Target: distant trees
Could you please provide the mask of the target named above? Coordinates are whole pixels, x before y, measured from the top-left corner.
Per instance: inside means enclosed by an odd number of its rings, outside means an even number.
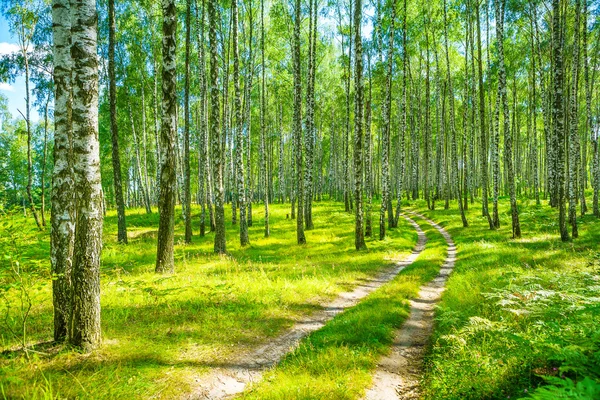
[[[304,233],[314,227],[312,205],[324,197],[344,202],[344,210],[355,213],[355,247],[362,250],[374,233],[382,240],[396,226],[404,201],[424,199],[431,210],[441,200],[447,209],[455,204],[466,228],[466,209],[478,199],[490,229],[499,229],[503,216],[501,196],[509,197],[512,235],[521,235],[517,200],[528,198],[557,209],[561,240],[579,236],[578,215],[586,214],[589,199],[593,214],[600,217],[599,98],[595,83],[600,62],[600,30],[590,22],[589,1],[553,2],[550,10],[531,0],[524,8],[507,1],[446,0],[424,4],[417,9],[393,0],[374,4],[374,16],[366,16],[363,2],[339,2],[326,9],[318,2],[237,2],[222,4],[212,0],[188,0],[181,4],[182,29],[177,32],[178,4],[172,0],[162,2],[162,34],[157,3],[108,0],[108,13],[101,14],[99,55],[107,69],[96,66],[97,24],[93,0],[52,0],[53,26],[43,16],[50,11],[42,0],[4,1],[2,10],[19,42],[17,51],[0,58],[0,78],[8,83],[24,73],[25,105],[20,119],[12,121],[4,104],[0,104],[0,205],[5,208],[17,207],[43,227],[45,191],[50,188],[46,165],[53,160],[51,234],[55,336],[92,349],[97,343],[97,272],[102,214],[108,206],[117,208],[118,240],[126,244],[126,207],[159,208],[156,272],[172,272],[176,202],[181,203],[187,244],[196,228],[202,236],[214,230],[214,252],[226,254],[225,205],[231,204],[232,222],[239,223],[241,245],[249,244],[251,223],[264,223],[264,236],[270,236],[269,201],[290,202],[299,245],[311,239]],[[322,14],[336,18],[336,33],[323,36]],[[374,27],[371,37],[362,36],[366,17]],[[372,227],[372,211],[379,206],[379,229]],[[265,213],[255,212],[253,221],[252,205],[262,201]],[[176,41],[186,41],[179,59],[176,53]],[[193,198],[200,208],[198,221],[193,219]],[[35,122],[36,106],[44,121]],[[182,96],[176,96],[179,77]]]

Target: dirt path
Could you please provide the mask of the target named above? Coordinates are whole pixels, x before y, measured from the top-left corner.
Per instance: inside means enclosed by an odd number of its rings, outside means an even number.
[[[411,254],[391,268],[357,285],[352,291],[343,293],[331,302],[324,305],[323,309],[309,316],[304,320],[297,323],[287,332],[255,350],[240,354],[232,358],[221,360],[218,367],[205,376],[199,377],[192,394],[185,397],[189,399],[226,399],[244,391],[247,384],[260,380],[264,371],[279,362],[285,355],[298,346],[301,339],[310,333],[322,327],[335,316],[346,309],[355,305],[362,299],[375,290],[391,280],[403,269],[414,262],[425,247],[426,235],[417,223],[408,217],[402,216],[415,228],[418,234],[418,241]]]
[[[373,386],[366,392],[365,400],[420,399],[420,389],[419,382],[422,372],[424,352],[432,331],[435,306],[439,300],[445,288],[445,283],[454,265],[456,258],[456,248],[450,235],[446,230],[431,220],[417,213],[411,213],[424,219],[441,233],[447,242],[447,255],[438,275],[430,282],[421,287],[418,297],[410,301],[410,316],[396,333],[393,346],[390,354],[380,360],[373,378]]]

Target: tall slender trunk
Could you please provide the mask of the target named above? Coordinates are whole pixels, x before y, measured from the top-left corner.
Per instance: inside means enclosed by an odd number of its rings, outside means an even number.
[[[314,167],[315,135],[315,118],[314,114],[315,110],[315,61],[317,34],[317,8],[318,4],[316,0],[309,0],[309,36],[308,59],[308,64],[306,114],[306,125],[305,146],[306,150],[305,157],[306,161],[305,184],[305,195],[304,216],[305,228],[309,230],[314,228],[312,217],[312,205],[314,190],[314,182],[313,171]]]
[[[534,196],[536,201],[536,205],[540,205],[540,198],[539,194],[540,190],[538,156],[539,157],[537,125],[537,97],[536,70],[535,43],[534,36],[535,32],[534,27],[533,11],[530,26],[531,33],[530,37],[531,41],[531,99],[532,134],[533,138],[532,163],[534,186]]]
[[[133,139],[134,139],[134,144],[135,166],[137,174],[138,181],[147,215],[148,214],[152,214],[151,205],[148,190],[144,181],[144,177],[141,163],[140,144],[138,139],[136,130],[134,122],[133,113],[131,105],[131,100],[132,99],[128,98],[128,103],[129,115]]]
[[[209,118],[209,123],[213,168],[214,183],[216,192],[215,201],[215,230],[214,251],[220,254],[224,254],[226,250],[224,203],[223,172],[223,165],[224,157],[219,126],[219,115],[220,111],[219,100],[218,75],[218,61],[216,28],[218,23],[216,5],[216,0],[208,0],[209,41],[210,61],[210,96],[211,104]]]
[[[232,25],[233,65],[234,99],[234,112],[235,120],[234,124],[235,150],[235,169],[237,188],[237,201],[240,212],[240,243],[242,247],[249,243],[248,230],[246,215],[246,201],[245,196],[246,192],[244,178],[243,147],[243,129],[241,96],[240,81],[240,68],[238,44],[238,9],[237,0],[232,0],[231,9],[233,22]]]
[[[592,208],[593,213],[596,217],[600,217],[599,197],[600,185],[600,169],[598,151],[598,133],[593,131],[592,108],[592,94],[589,70],[589,64],[587,48],[588,28],[587,30],[588,16],[588,10],[587,1],[583,1],[583,41],[582,45],[583,51],[584,71],[584,75],[586,106],[586,126],[584,137],[589,137],[592,143],[592,186],[593,191]],[[584,170],[587,165],[583,165]]]
[[[559,211],[559,230],[562,242],[570,239],[566,224],[565,193],[565,146],[566,140],[565,136],[564,105],[563,90],[564,82],[563,59],[563,45],[561,32],[562,28],[561,20],[560,7],[561,2],[558,0],[552,0],[552,31],[553,39],[552,43],[553,75],[553,94],[552,115],[553,141],[552,146],[556,149],[557,161],[556,177],[557,191],[557,204]]]
[[[568,146],[569,152],[568,196],[569,198],[569,218],[572,228],[572,238],[578,238],[577,213],[577,181],[579,173],[580,155],[578,105],[579,62],[579,44],[580,22],[580,0],[575,0],[575,17],[573,55],[571,88],[570,101],[570,113]]]
[[[363,76],[361,27],[362,19],[362,0],[354,0],[354,24],[355,46],[355,58],[354,56],[355,68],[354,72],[355,80],[354,138],[354,186],[355,208],[355,246],[356,250],[362,250],[366,249],[363,227],[363,195],[362,191],[363,187],[363,152],[362,148],[363,140]]]
[[[41,172],[40,176],[41,178],[40,187],[41,185],[41,218],[42,224],[45,228],[46,224],[45,212],[46,204],[45,200],[46,186],[46,176],[47,154],[48,132],[49,124],[48,111],[50,99],[50,96],[48,96],[44,108],[44,135],[43,150]]]
[[[512,134],[510,128],[509,109],[508,102],[505,64],[504,61],[504,47],[503,47],[505,4],[505,0],[498,0],[496,3],[496,30],[499,60],[498,75],[499,94],[501,98],[503,113],[503,124],[504,144],[505,160],[508,182],[512,221],[512,234],[513,238],[521,238],[521,233],[519,217],[517,206],[515,182],[515,173],[513,163],[512,144],[513,146]],[[515,112],[513,119],[518,118]],[[513,96],[517,97],[516,90]]]
[[[365,216],[366,220],[365,225],[365,237],[372,237],[372,218],[371,214],[372,210],[373,185],[372,168],[372,147],[371,126],[372,122],[371,118],[372,108],[371,110],[372,94],[372,76],[370,52],[367,53],[368,61],[369,85],[369,96],[365,105],[365,143],[364,148],[365,170],[365,189],[366,199]],[[333,153],[333,147],[331,151]]]
[[[159,224],[157,250],[156,273],[170,272],[174,270],[174,228],[176,192],[176,156],[175,152],[177,108],[176,77],[176,31],[177,27],[176,8],[174,0],[164,0],[162,5],[163,19],[162,30],[163,34],[162,65],[162,119],[160,137],[161,158],[160,173],[160,182],[158,208],[159,212]]]
[[[407,118],[408,114],[407,107],[407,74],[408,70],[407,39],[407,1],[404,0],[403,13],[403,34],[402,32],[403,47],[402,51],[403,57],[403,76],[402,103],[401,110],[402,114],[401,131],[399,150],[404,155],[404,138],[406,137],[407,125]],[[397,204],[393,227],[397,227],[400,215],[402,197],[404,158],[400,156],[400,168],[397,174]],[[413,159],[414,167],[416,167],[416,160]]]
[[[184,94],[184,147],[183,151],[184,195],[184,212],[185,232],[184,239],[185,243],[191,243],[192,239],[191,201],[191,179],[190,156],[190,108],[189,104],[190,96],[190,58],[191,36],[191,0],[186,0],[186,6],[185,23],[186,27],[185,38],[185,55]]]
[[[34,218],[36,225],[40,231],[43,230],[35,205],[32,194],[33,173],[32,150],[32,135],[30,115],[30,93],[29,84],[30,80],[29,59],[27,45],[22,44],[22,54],[24,62],[25,72],[25,113],[24,117],[26,125],[27,137],[27,183],[26,190],[28,199],[29,207]],[[22,40],[25,41],[25,34],[22,32]]]
[[[481,30],[480,15],[480,5],[475,5],[477,24],[478,60],[478,75],[480,124],[480,148],[481,170],[482,202],[482,215],[487,218],[490,229],[494,229],[495,225],[489,213],[488,186],[488,147],[485,110],[485,90],[483,80],[482,55]]]
[[[264,237],[270,237],[269,214],[269,177],[265,152],[266,131],[265,120],[266,99],[265,78],[266,63],[265,62],[265,38],[264,15],[264,0],[261,0],[261,75],[261,103],[260,107],[261,139],[261,176],[263,176],[265,181],[263,187],[265,188],[263,196],[265,211],[265,216]]]
[[[295,0],[294,5],[293,51],[294,96],[293,119],[293,126],[295,147],[296,183],[296,194],[298,206],[298,211],[296,219],[297,231],[297,240],[298,244],[305,244],[306,240],[304,232],[303,212],[304,194],[302,143],[302,91],[300,50],[301,0]]]
[[[394,44],[394,31],[396,15],[396,5],[395,0],[392,3],[392,11],[389,32],[389,39],[387,59],[387,70],[385,96],[383,107],[383,127],[381,148],[382,156],[382,199],[379,222],[380,228],[379,237],[381,241],[385,238],[385,221],[386,209],[388,212],[388,217],[390,211],[388,205],[390,201],[390,182],[389,161],[391,110],[393,64]]]
[[[444,1],[444,33],[446,53],[447,75],[448,86],[450,127],[451,142],[452,176],[452,180],[457,189],[458,195],[458,205],[461,216],[463,227],[468,227],[468,222],[465,215],[462,202],[462,191],[459,173],[459,162],[457,152],[457,136],[455,128],[455,110],[454,97],[449,55],[448,36],[447,5],[445,0]]]

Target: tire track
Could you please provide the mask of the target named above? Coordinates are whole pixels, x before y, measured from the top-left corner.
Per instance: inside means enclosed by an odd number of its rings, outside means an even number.
[[[351,291],[342,293],[335,299],[329,303],[324,305],[323,309],[309,316],[304,320],[297,323],[287,332],[258,348],[223,361],[207,375],[199,377],[191,394],[184,398],[188,399],[208,399],[213,400],[229,398],[244,391],[247,385],[260,380],[264,371],[278,363],[284,356],[297,347],[302,338],[319,329],[338,314],[355,305],[361,300],[374,291],[394,278],[397,274],[416,260],[420,253],[424,250],[427,239],[425,233],[417,223],[406,215],[401,215],[416,229],[418,236],[418,240],[411,254],[391,268],[384,271],[372,278],[367,279],[360,283]]]
[[[410,301],[410,316],[396,333],[393,346],[390,354],[381,359],[374,375],[372,387],[366,392],[365,400],[420,399],[420,380],[422,373],[424,354],[433,329],[434,309],[439,300],[445,288],[445,284],[454,266],[456,258],[456,248],[451,236],[446,230],[433,221],[418,213],[410,212],[426,221],[438,231],[444,238],[447,244],[447,255],[438,275],[431,281],[421,287],[418,297]]]

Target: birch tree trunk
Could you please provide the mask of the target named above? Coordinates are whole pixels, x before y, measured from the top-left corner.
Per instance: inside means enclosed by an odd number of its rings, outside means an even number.
[[[97,16],[95,0],[79,0],[71,2],[72,39],[71,54],[73,65],[73,105],[72,109],[73,153],[77,219],[75,233],[72,276],[72,310],[69,340],[71,344],[85,351],[91,351],[99,345],[101,340],[100,317],[100,260],[102,245],[103,212],[98,131],[98,73],[97,50]]]
[[[261,56],[262,60],[261,65],[261,71],[262,75],[261,80],[261,102],[260,106],[261,140],[261,176],[263,176],[265,184],[263,186],[265,189],[263,196],[265,211],[265,220],[264,235],[267,239],[270,235],[269,216],[269,175],[266,166],[267,162],[265,152],[266,131],[265,122],[266,97],[265,88],[265,72],[266,68],[265,59],[265,38],[264,15],[264,0],[261,0]]]
[[[382,240],[385,238],[385,221],[386,209],[389,213],[390,192],[389,159],[391,111],[392,84],[394,44],[394,30],[396,15],[396,3],[395,0],[392,3],[392,11],[390,25],[388,51],[386,85],[385,98],[383,106],[383,119],[384,117],[381,147],[382,161],[382,175],[381,179],[382,191],[382,200],[380,212],[379,225],[380,226],[379,239]]]
[[[600,183],[600,168],[598,152],[598,132],[594,132],[593,128],[592,111],[592,94],[589,70],[589,64],[587,48],[587,43],[588,31],[587,27],[588,19],[588,10],[587,1],[583,1],[583,45],[584,74],[586,105],[586,123],[585,136],[589,136],[592,143],[592,187],[593,191],[592,208],[593,213],[596,217],[600,217],[599,197]],[[587,168],[584,164],[583,168]]]
[[[242,110],[240,80],[240,68],[238,42],[238,9],[237,0],[232,0],[231,9],[233,22],[232,23],[233,67],[234,95],[234,108],[235,120],[234,124],[235,146],[235,171],[236,177],[235,181],[237,185],[237,201],[240,211],[240,243],[242,247],[249,243],[248,230],[246,215],[246,198],[245,200],[246,191],[244,181],[243,144],[243,129]]]
[[[354,126],[354,186],[355,208],[355,246],[356,250],[364,250],[367,248],[365,243],[363,227],[363,195],[362,191],[363,187],[363,151],[362,147],[363,141],[363,76],[361,27],[362,19],[362,0],[354,0],[354,24],[355,46],[355,69],[354,73],[355,93]]]
[[[115,35],[116,31],[115,22],[115,0],[108,0],[108,7],[109,29],[108,67],[109,87],[110,125],[112,148],[113,183],[115,195],[115,200],[117,208],[118,230],[118,242],[128,244],[127,235],[125,209],[123,197],[122,180],[120,156],[118,138],[117,109],[117,97],[115,67]]]
[[[220,109],[219,102],[218,75],[218,61],[216,28],[218,23],[216,5],[216,0],[208,0],[209,41],[210,61],[210,91],[211,105],[209,119],[209,123],[213,168],[214,184],[216,193],[215,198],[215,230],[214,251],[219,254],[224,254],[226,250],[225,221],[224,208],[223,167],[224,157],[219,126],[219,113]]]
[[[52,6],[53,34],[54,42],[53,46],[55,103],[54,116],[54,160],[51,199],[51,268],[53,277],[52,282],[54,317],[54,341],[61,341],[67,338],[71,311],[71,281],[75,225],[75,207],[73,165],[72,158],[72,108],[71,85],[72,63],[70,52],[71,42],[71,25],[70,0],[53,0]]]
[[[561,39],[562,28],[560,11],[561,5],[560,0],[552,0],[552,30],[553,40],[552,44],[553,76],[553,93],[552,116],[553,141],[552,147],[556,149],[557,161],[556,175],[557,193],[557,204],[559,211],[559,230],[562,242],[570,239],[566,224],[565,193],[565,144],[564,107],[563,88],[564,82],[563,59],[563,43]]]
[[[515,183],[515,173],[513,163],[513,159],[512,148],[513,144],[512,135],[510,128],[509,109],[508,102],[505,64],[504,59],[504,47],[503,47],[505,4],[505,0],[496,0],[496,28],[498,52],[499,57],[498,76],[499,93],[503,111],[503,125],[504,145],[505,159],[511,208],[512,224],[512,238],[521,238],[521,232],[517,205]],[[512,119],[517,118],[516,112]]]
[[[579,136],[578,105],[579,60],[579,43],[580,21],[580,0],[575,0],[575,18],[574,35],[572,73],[570,103],[570,110],[569,133],[568,143],[569,155],[568,193],[569,199],[569,218],[572,228],[572,238],[578,238],[577,213],[577,180],[579,172],[580,152]]]
[[[449,97],[450,129],[451,140],[452,178],[453,182],[456,186],[458,194],[458,205],[461,216],[463,227],[468,227],[468,222],[466,218],[462,202],[462,191],[459,173],[459,164],[457,152],[457,136],[455,126],[455,108],[452,78],[450,68],[450,64],[448,44],[448,33],[447,10],[446,0],[444,0],[444,28],[446,52],[447,76]]]
[[[302,143],[302,91],[300,50],[301,4],[301,0],[294,0],[293,53],[294,95],[293,122],[293,127],[295,147],[296,183],[296,194],[298,209],[296,220],[297,230],[297,244],[305,244],[306,240],[304,232],[303,209],[304,211],[304,191],[303,168]]]
[[[482,56],[481,30],[480,13],[480,7],[477,3],[475,6],[477,23],[478,58],[478,73],[479,101],[480,125],[480,148],[481,170],[482,204],[482,215],[487,218],[490,229],[495,229],[495,225],[489,213],[488,186],[488,147],[486,126],[485,105],[485,96],[483,79]]]
[[[185,233],[184,238],[185,243],[191,243],[192,239],[191,201],[191,179],[190,156],[190,107],[189,103],[190,97],[190,58],[191,36],[191,0],[186,0],[186,6],[185,23],[186,27],[185,38],[185,55],[184,98],[184,139],[183,160],[184,188],[183,192]]]
[[[158,203],[159,215],[159,224],[157,250],[156,273],[172,272],[174,268],[174,256],[173,252],[174,240],[174,214],[176,198],[176,156],[175,151],[177,128],[176,59],[176,34],[177,22],[175,0],[163,0],[162,6],[163,18],[162,30],[163,34],[162,49],[162,117],[160,139],[161,157],[159,199]]]
[[[314,180],[313,175],[315,143],[315,70],[315,60],[317,33],[317,0],[309,0],[309,35],[308,58],[308,64],[306,114],[306,127],[305,144],[306,152],[305,156],[306,162],[305,185],[305,197],[304,216],[305,228],[309,230],[314,228],[312,217],[312,205],[314,190]]]

